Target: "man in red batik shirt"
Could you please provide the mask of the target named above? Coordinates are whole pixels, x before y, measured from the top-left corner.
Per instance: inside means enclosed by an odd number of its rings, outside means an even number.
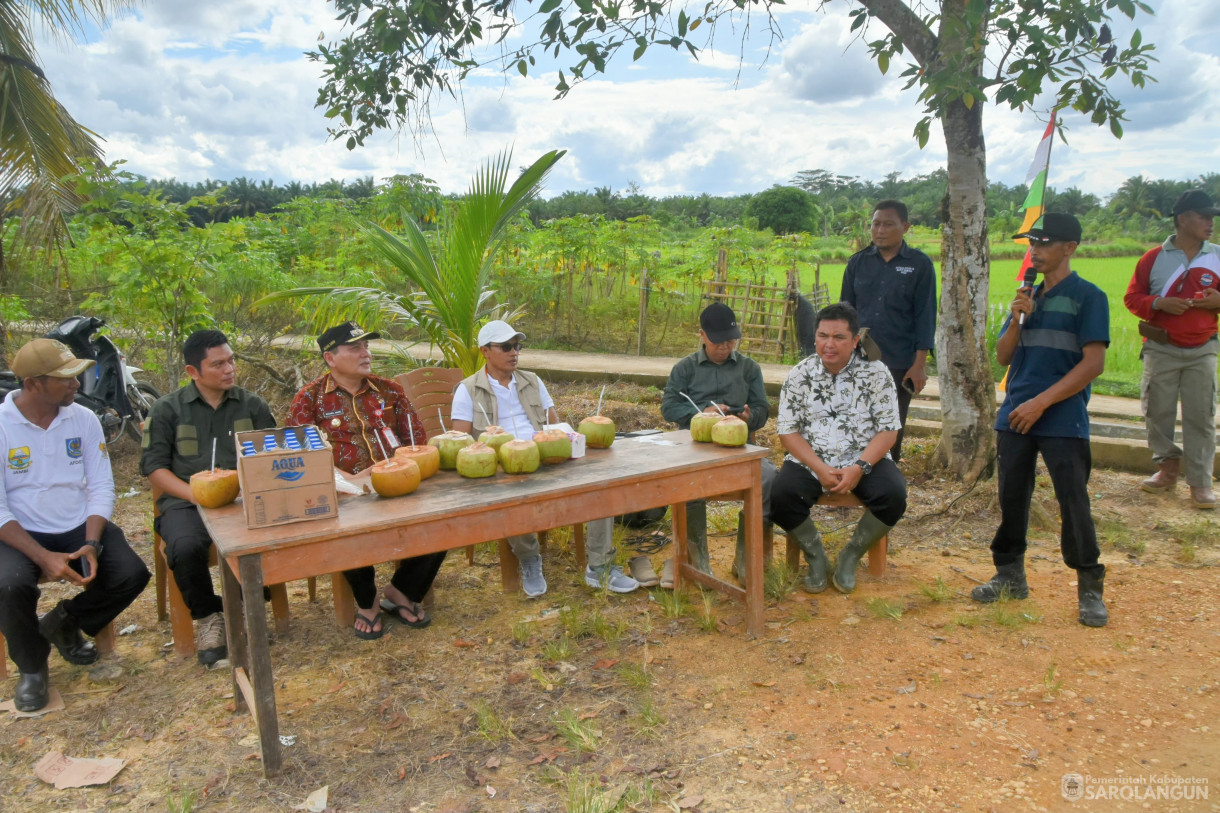
[[[329,372],[306,385],[296,395],[289,409],[287,425],[317,425],[326,435],[333,449],[335,467],[353,475],[371,467],[376,462],[391,456],[400,445],[422,445],[427,442],[422,423],[401,386],[392,380],[372,375],[369,340],[379,338],[377,332],[367,332],[354,322],[347,322],[323,332],[317,340]],[[380,607],[405,625],[422,629],[432,621],[421,605],[447,553],[443,551],[403,560],[385,589]],[[375,603],[377,595],[374,566],[344,571],[358,608],[354,626],[356,637],[375,640],[384,634],[383,617]]]

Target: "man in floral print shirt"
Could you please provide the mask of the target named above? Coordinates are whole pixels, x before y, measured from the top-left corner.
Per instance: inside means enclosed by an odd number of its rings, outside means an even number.
[[[823,493],[854,493],[867,508],[850,541],[841,550],[832,579],[835,589],[848,594],[855,588],[855,571],[863,554],[890,531],[906,510],[906,481],[889,455],[900,427],[897,393],[888,370],[881,361],[866,361],[857,354],[859,326],[857,314],[853,306],[842,302],[821,309],[815,327],[816,353],[792,368],[782,388],[776,431],[788,453],[772,490],[772,518],[802,547],[809,565],[803,589],[815,594],[827,587],[827,561],[818,530],[809,511]]]
[[[300,389],[290,406],[287,425],[317,425],[327,436],[333,450],[335,467],[353,475],[392,455],[399,445],[424,445],[426,438],[422,423],[401,386],[395,381],[372,375],[369,340],[379,338],[379,333],[365,331],[353,321],[327,329],[317,340],[329,372]],[[432,621],[420,604],[445,558],[445,551],[402,560],[387,587],[380,607],[405,624],[415,627],[425,627]],[[358,607],[354,630],[358,638],[375,639],[384,634],[383,618],[375,603],[377,593],[373,566],[344,571]]]

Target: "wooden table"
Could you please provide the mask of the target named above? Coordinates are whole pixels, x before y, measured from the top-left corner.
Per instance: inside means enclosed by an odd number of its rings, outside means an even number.
[[[259,731],[265,776],[277,775],[282,766],[263,586],[324,574],[665,505],[672,505],[676,549],[675,590],[685,577],[746,602],[748,633],[759,636],[763,629],[763,542],[761,512],[761,461],[767,450],[753,446],[726,448],[692,441],[686,430],[652,436],[657,442],[620,439],[609,450],[589,450],[585,457],[546,467],[527,477],[497,473],[493,478],[465,479],[452,472],[439,472],[412,495],[386,500],[373,495],[342,498],[337,518],[248,530],[240,504],[200,512],[220,555],[224,609],[237,708],[250,708]],[[744,500],[747,555],[747,589],[741,589],[694,570],[687,561],[685,501],[708,497]]]

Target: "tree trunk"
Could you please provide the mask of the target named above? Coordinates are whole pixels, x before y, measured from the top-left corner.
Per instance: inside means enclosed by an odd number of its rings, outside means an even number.
[[[942,222],[942,276],[937,343],[937,366],[942,412],[941,457],[952,472],[962,480],[972,480],[989,470],[994,460],[995,391],[991,377],[986,338],[986,324],[989,270],[988,231],[985,208],[986,172],[981,103],[969,108],[957,101],[946,109],[941,118],[947,150],[947,191]]]

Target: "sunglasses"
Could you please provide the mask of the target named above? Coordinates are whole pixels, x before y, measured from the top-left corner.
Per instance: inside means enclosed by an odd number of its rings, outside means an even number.
[[[489,346],[498,348],[506,352],[516,352],[521,350],[524,344],[521,340],[510,343],[489,343]]]
[[[1040,236],[1034,236],[1030,235],[1028,239],[1031,245],[1046,246],[1058,242],[1063,242],[1056,238]]]

